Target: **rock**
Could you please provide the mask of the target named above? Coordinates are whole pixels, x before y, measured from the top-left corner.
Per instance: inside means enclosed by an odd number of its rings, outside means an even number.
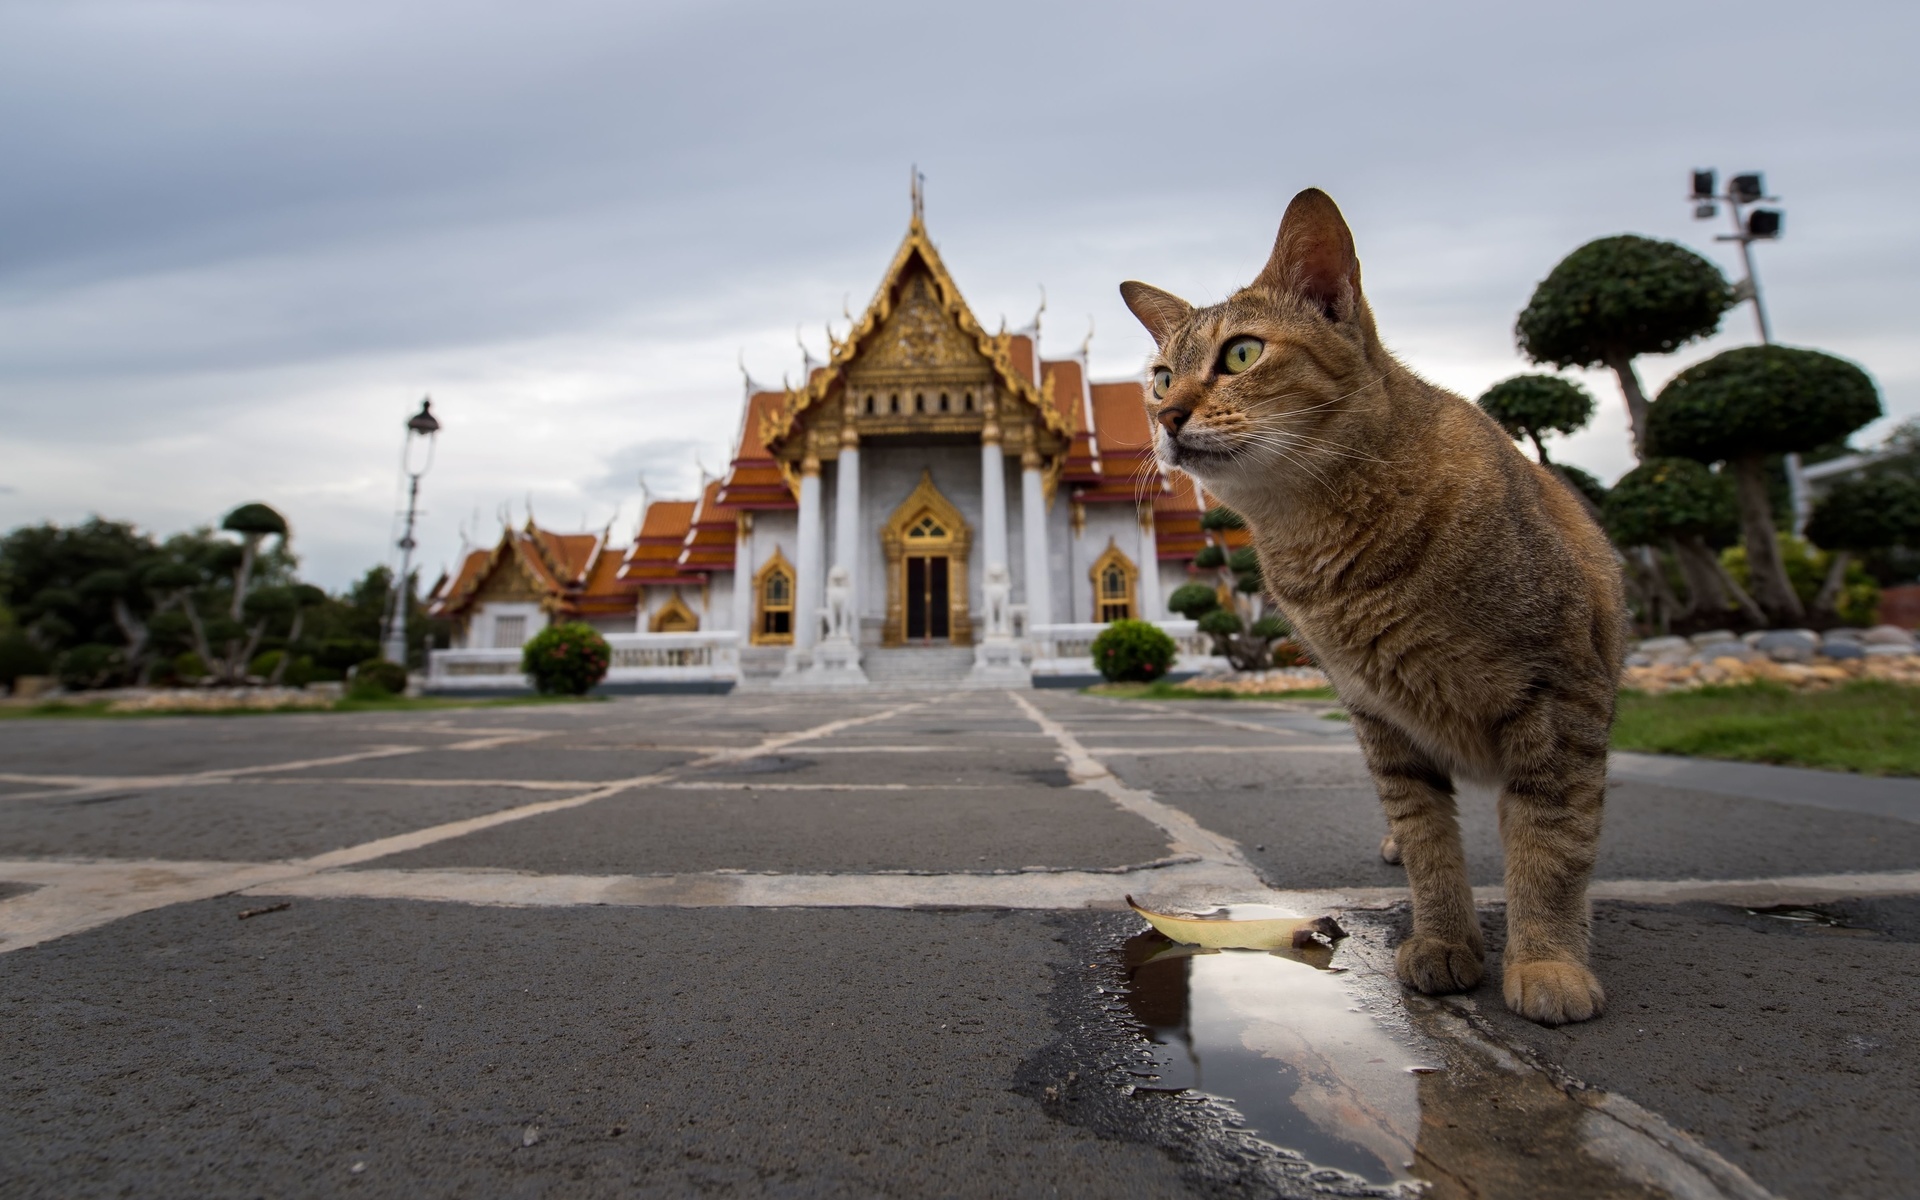
[[[1648,667],[1653,664],[1653,660],[1650,656],[1636,652],[1626,656],[1623,665],[1629,668],[1641,668]]]
[[[1804,663],[1809,661],[1820,645],[1817,636],[1804,631],[1787,630],[1768,632],[1752,644],[1753,649],[1777,662],[1786,663]]]
[[[1749,662],[1759,657],[1756,651],[1735,640],[1730,639],[1724,642],[1709,644],[1693,656],[1695,661],[1706,663],[1728,661]]]
[[[1761,630],[1755,630],[1742,635],[1740,640],[1746,645],[1750,647],[1754,646],[1759,640],[1767,635],[1769,631]]]
[[[1874,657],[1908,657],[1914,655],[1915,651],[1912,646],[1905,646],[1885,644],[1868,644],[1863,647],[1866,655]]]
[[[1823,643],[1843,641],[1860,644],[1864,635],[1869,631],[1851,627],[1839,627],[1825,631],[1822,638]]]
[[[1647,639],[1639,645],[1638,652],[1657,663],[1682,663],[1691,658],[1694,650],[1693,644],[1683,637],[1672,636]]]
[[[1866,658],[1867,650],[1858,643],[1850,640],[1834,640],[1830,639],[1823,642],[1819,653],[1830,659],[1838,660]]]
[[[1889,625],[1880,625],[1865,631],[1861,636],[1861,643],[1870,646],[1901,646],[1911,653],[1917,643],[1912,632],[1897,626]]]
[[[1730,630],[1713,630],[1692,635],[1689,640],[1696,647],[1704,648],[1710,645],[1725,643],[1737,643],[1738,639]]]

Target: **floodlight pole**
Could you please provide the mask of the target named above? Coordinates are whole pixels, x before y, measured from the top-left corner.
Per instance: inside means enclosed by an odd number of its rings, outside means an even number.
[[[399,574],[392,581],[389,604],[384,623],[382,643],[382,658],[405,667],[407,660],[407,616],[411,555],[417,544],[414,536],[420,480],[432,464],[435,439],[441,423],[430,412],[430,398],[423,401],[420,411],[408,420],[403,447],[402,469],[408,478],[408,499],[403,536],[397,542],[401,555]],[[416,437],[425,442],[425,459],[416,471],[411,465],[411,456]]]
[[[1712,216],[1715,203],[1726,203],[1733,223],[1733,234],[1716,236],[1715,241],[1739,243],[1746,275],[1735,288],[1736,301],[1751,300],[1762,344],[1770,346],[1773,342],[1770,322],[1764,303],[1751,246],[1755,240],[1772,240],[1778,237],[1778,213],[1774,212],[1772,229],[1756,233],[1742,207],[1760,202],[1777,203],[1778,197],[1764,195],[1759,173],[1730,177],[1724,195],[1715,195],[1711,182],[1715,173],[1695,171],[1694,203],[1696,217]],[[1785,458],[1795,536],[1802,535],[1810,515],[1812,497],[1799,453],[1788,453]],[[1751,184],[1751,191],[1739,185]]]

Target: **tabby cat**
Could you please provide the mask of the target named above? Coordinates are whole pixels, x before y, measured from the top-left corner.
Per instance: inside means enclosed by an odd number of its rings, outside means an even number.
[[[1120,293],[1157,342],[1145,394],[1160,462],[1187,473],[1247,521],[1269,594],[1328,674],[1347,709],[1390,823],[1382,855],[1402,857],[1413,897],[1413,931],[1396,952],[1400,980],[1428,994],[1469,990],[1482,979],[1484,949],[1456,822],[1455,778],[1498,786],[1508,927],[1502,991],[1513,1011],[1548,1024],[1585,1020],[1602,1010],[1605,993],[1587,965],[1590,918],[1586,893],[1601,825],[1609,734],[1626,633],[1622,580],[1607,541],[1567,486],[1526,458],[1478,407],[1415,376],[1384,348],[1362,290],[1352,234],[1331,198],[1310,188],[1288,205],[1271,258],[1252,284],[1219,304],[1197,309],[1170,293],[1130,280]]]

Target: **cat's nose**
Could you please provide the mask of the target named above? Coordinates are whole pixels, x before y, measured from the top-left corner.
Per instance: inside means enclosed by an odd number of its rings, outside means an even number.
[[[1178,405],[1168,405],[1159,411],[1157,418],[1170,437],[1178,434],[1191,415],[1189,410]]]

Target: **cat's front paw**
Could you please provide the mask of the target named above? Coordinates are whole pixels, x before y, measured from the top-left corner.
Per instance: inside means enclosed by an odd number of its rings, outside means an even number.
[[[1445,994],[1469,990],[1482,980],[1484,971],[1482,950],[1464,942],[1445,940],[1429,936],[1413,936],[1401,943],[1396,956],[1397,974],[1402,983],[1426,994]]]
[[[1528,962],[1508,963],[1504,968],[1503,991],[1506,1004],[1515,1013],[1542,1024],[1556,1025],[1587,1020],[1599,1014],[1604,1007],[1605,994],[1595,976],[1584,965],[1564,960],[1537,960]]]

